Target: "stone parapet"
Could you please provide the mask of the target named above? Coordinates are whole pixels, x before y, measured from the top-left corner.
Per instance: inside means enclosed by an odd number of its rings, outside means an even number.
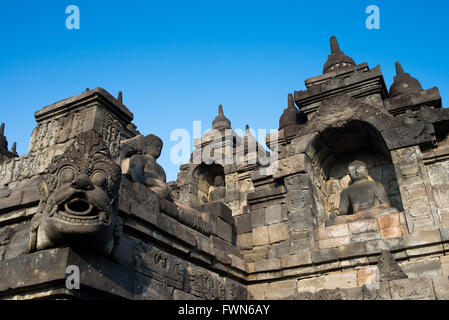
[[[80,297],[125,299],[142,300],[149,299],[153,300],[168,299],[207,299],[246,300],[250,297],[245,286],[230,278],[221,276],[204,268],[185,261],[150,245],[136,243],[135,262],[134,267],[126,267],[111,261],[91,254],[85,251],[68,248],[51,249],[12,259],[0,261],[0,299],[23,299],[56,298],[71,299]],[[68,266],[77,266],[80,272],[79,289],[70,290],[66,288],[67,270]],[[28,275],[24,279],[21,275]],[[25,296],[24,291],[28,292]]]

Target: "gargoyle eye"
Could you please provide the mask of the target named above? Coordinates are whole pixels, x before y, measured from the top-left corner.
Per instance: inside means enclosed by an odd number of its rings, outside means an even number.
[[[75,177],[75,172],[73,168],[69,167],[64,167],[60,172],[59,176],[62,183],[69,183],[73,181]]]
[[[101,171],[96,171],[92,174],[91,179],[91,181],[97,186],[103,188],[106,186],[107,180],[107,176],[105,172]]]

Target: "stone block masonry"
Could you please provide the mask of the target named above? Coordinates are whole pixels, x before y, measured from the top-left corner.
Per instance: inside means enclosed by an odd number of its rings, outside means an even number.
[[[449,112],[444,108],[437,88],[423,89],[420,83],[396,63],[396,75],[390,88],[386,87],[380,67],[369,68],[368,63],[358,63],[342,52],[336,38],[330,40],[331,51],[320,75],[305,80],[305,89],[288,94],[286,108],[280,112],[279,130],[265,137],[270,153],[252,136],[248,126],[243,136],[236,133],[220,104],[211,129],[194,142],[195,148],[188,163],[182,165],[176,181],[167,182],[164,170],[157,161],[164,145],[161,139],[149,133],[142,135],[133,123],[133,113],[124,105],[122,93],[116,98],[101,88],[86,91],[43,108],[35,113],[36,125],[32,135],[28,154],[19,157],[12,146],[9,150],[3,124],[0,128],[0,299],[30,299],[57,298],[98,299],[117,298],[135,300],[160,299],[221,299],[408,300],[449,299],[449,201],[447,195],[449,179]],[[65,289],[66,268],[76,264],[80,270],[81,291]],[[213,151],[214,162],[195,161]],[[223,155],[229,155],[236,163],[223,162]]]

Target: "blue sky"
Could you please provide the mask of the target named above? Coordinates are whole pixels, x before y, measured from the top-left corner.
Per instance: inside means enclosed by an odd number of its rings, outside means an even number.
[[[19,154],[27,153],[31,133],[35,125],[34,112],[47,105],[82,92],[87,88],[103,87],[115,96],[121,89],[125,104],[135,115],[134,122],[142,134],[154,133],[163,139],[164,147],[160,161],[167,173],[168,180],[175,180],[180,167],[169,162],[170,149],[177,143],[169,141],[172,129],[183,128],[192,132],[192,120],[202,121],[203,130],[210,128],[219,104],[223,104],[225,115],[231,120],[233,128],[244,128],[247,123],[253,128],[275,129],[290,92],[304,89],[304,79],[321,74],[329,51],[329,37],[336,34],[342,50],[358,63],[367,62],[371,68],[380,64],[387,87],[391,85],[394,74],[394,62],[399,60],[406,71],[419,80],[424,88],[439,87],[444,107],[449,96],[449,66],[448,59],[449,1],[344,1],[242,1],[83,1],[41,1],[4,1],[0,6],[0,112],[0,121],[6,123],[6,134],[10,143],[17,141]],[[372,3],[380,8],[380,30],[365,29],[365,8]],[[73,4],[80,8],[80,30],[66,30],[66,7]]]

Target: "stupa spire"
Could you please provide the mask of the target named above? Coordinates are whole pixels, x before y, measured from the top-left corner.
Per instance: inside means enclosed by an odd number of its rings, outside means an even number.
[[[218,110],[218,114],[213,121],[212,126],[213,129],[231,129],[231,124],[230,120],[225,117],[223,112],[223,108],[221,104],[220,103]]]
[[[332,36],[330,39],[331,54],[335,54],[341,51],[337,40],[335,36]]]
[[[409,73],[405,73],[401,63],[398,61],[395,63],[396,75],[392,84],[390,88],[390,97],[398,96],[402,94],[413,94],[418,92],[422,90],[422,87],[420,83],[417,79],[412,77]]]
[[[405,73],[401,64],[398,60],[395,64],[396,74],[397,75],[401,75],[405,74]]]
[[[296,110],[296,108],[294,102],[293,96],[290,92],[288,95],[288,107],[289,109],[293,109]]]
[[[335,36],[331,36],[330,41],[331,54],[328,57],[328,59],[325,64],[323,70],[323,74],[348,67],[349,66],[354,66],[356,65],[353,59],[345,55],[343,51],[341,51],[339,44]]]

